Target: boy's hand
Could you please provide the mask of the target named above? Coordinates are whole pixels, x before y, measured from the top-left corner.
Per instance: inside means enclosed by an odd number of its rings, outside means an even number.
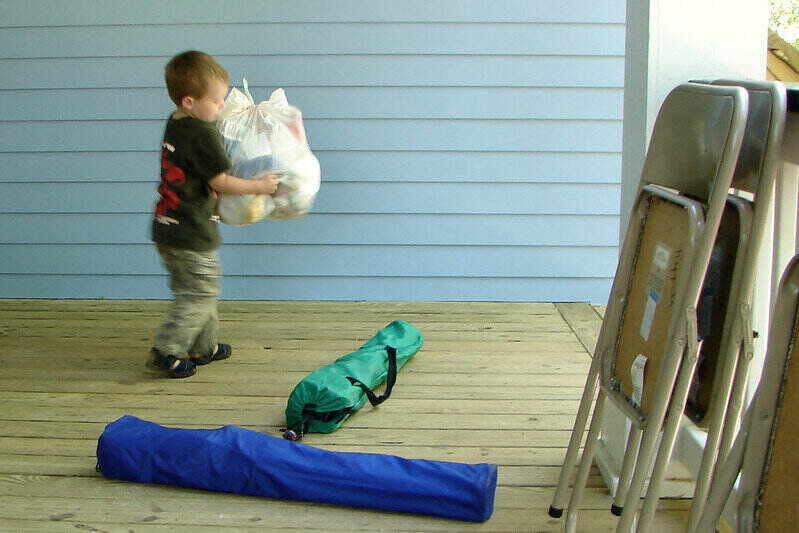
[[[276,191],[279,184],[279,180],[278,175],[274,174],[270,174],[258,180],[259,194],[272,194]]]
[[[251,194],[273,194],[278,187],[279,181],[277,174],[269,174],[260,179],[245,179],[229,175],[223,172],[212,178],[208,182],[209,186],[216,192],[226,194],[236,195]]]

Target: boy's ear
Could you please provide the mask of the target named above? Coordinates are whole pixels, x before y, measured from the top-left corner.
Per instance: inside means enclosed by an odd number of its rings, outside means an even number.
[[[193,97],[188,95],[182,97],[180,102],[182,107],[189,109],[191,109],[193,105],[194,101]]]

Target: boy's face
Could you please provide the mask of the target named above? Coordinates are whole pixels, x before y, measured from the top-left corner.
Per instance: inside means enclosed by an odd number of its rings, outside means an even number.
[[[226,82],[216,79],[212,79],[209,84],[208,89],[204,95],[200,98],[192,97],[185,97],[183,100],[183,106],[188,114],[200,120],[208,122],[213,122],[221,111],[224,105],[224,99],[228,90],[228,86]]]

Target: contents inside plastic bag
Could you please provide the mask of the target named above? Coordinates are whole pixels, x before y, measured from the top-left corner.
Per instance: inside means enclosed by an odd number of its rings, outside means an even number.
[[[244,93],[234,87],[228,95],[216,124],[222,135],[226,150],[233,164],[228,174],[243,178],[260,178],[268,174],[278,174],[280,183],[274,195],[220,195],[217,208],[221,221],[230,225],[248,225],[267,217],[275,219],[290,219],[302,217],[309,212],[320,186],[320,164],[308,146],[300,110],[289,104],[283,89],[275,89],[268,100],[255,104],[245,79],[243,83]]]

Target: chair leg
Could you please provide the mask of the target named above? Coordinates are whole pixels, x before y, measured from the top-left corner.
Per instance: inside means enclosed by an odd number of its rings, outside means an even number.
[[[640,428],[634,426],[630,428],[630,432],[626,446],[625,453],[614,500],[611,507],[611,513],[617,516],[621,516],[629,487],[630,480],[638,455],[641,440],[642,432]]]
[[[568,533],[576,533],[577,516],[587,480],[593,461],[597,442],[603,419],[606,396],[602,390],[600,390],[589,429],[577,474],[568,506],[565,529]]]
[[[714,531],[719,520],[737,479],[743,463],[744,450],[749,430],[749,425],[753,413],[750,409],[744,416],[741,430],[738,434],[734,444],[728,454],[724,463],[717,468],[718,472],[713,476],[707,500],[700,517],[696,518],[689,516],[689,523],[696,520],[697,524],[695,531]]]
[[[635,520],[644,483],[651,470],[660,430],[665,418],[679,372],[680,365],[675,365],[666,372],[661,371],[654,395],[654,399],[648,413],[646,424],[642,437],[638,457],[631,481],[621,518],[617,527],[617,533],[628,532],[632,529]],[[695,309],[689,307],[685,312],[685,316],[677,342],[670,346],[665,356],[665,361],[670,361],[674,358],[682,359],[686,352],[693,358],[692,368],[696,362],[697,353],[695,348],[696,338],[696,316]]]
[[[728,409],[725,420],[729,421],[724,423],[724,428],[719,446],[719,456],[716,465],[718,466],[724,462],[732,447],[737,435],[742,412],[744,411],[744,407],[746,392],[748,388],[748,380],[754,351],[752,346],[753,342],[747,343],[744,348],[744,352],[738,363],[734,380],[734,385],[730,397]]]
[[[650,480],[643,508],[640,514],[638,525],[640,531],[650,531],[656,509],[659,502],[660,492],[677,436],[691,383],[697,363],[697,350],[689,343],[686,355],[683,360],[675,387],[672,395],[668,413],[661,440],[655,459],[655,464]]]
[[[714,389],[714,401],[707,416],[709,421],[708,433],[697,478],[690,511],[687,532],[695,532],[702,513],[717,465],[722,464],[729,448],[729,443],[723,447],[724,436],[723,432],[727,422],[737,418],[741,412],[734,413],[735,409],[730,410],[731,399],[735,393],[734,384],[740,377],[739,373],[741,365],[745,365],[747,337],[751,336],[751,327],[749,317],[752,309],[747,305],[743,305],[734,326],[735,335],[731,342],[734,350],[727,355],[717,385]],[[744,361],[740,360],[743,353]]]
[[[577,456],[588,419],[589,413],[595,394],[599,376],[600,364],[600,357],[595,355],[591,364],[571,435],[563,466],[560,471],[559,482],[549,510],[549,515],[554,518],[560,518],[566,503],[566,495],[572,473],[577,462]]]
[[[652,459],[660,432],[658,422],[649,419],[646,427],[643,431],[638,457],[630,482],[627,495],[619,522],[616,529],[617,533],[626,533],[632,531],[637,514],[644,483],[651,471]]]

